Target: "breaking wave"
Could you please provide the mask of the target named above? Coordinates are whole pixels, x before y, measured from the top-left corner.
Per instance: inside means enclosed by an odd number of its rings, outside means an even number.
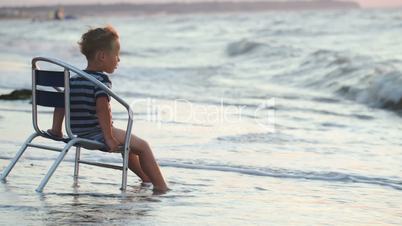
[[[242,40],[234,42],[231,43],[227,45],[226,50],[227,55],[233,57],[250,53],[263,46],[265,45],[262,43],[251,41],[250,41],[246,39],[242,39]]]
[[[380,61],[378,62],[368,57],[355,55],[345,52],[341,52],[326,50],[319,50],[308,55],[297,70],[291,73],[299,75],[292,80],[295,85],[299,85],[310,88],[327,90],[348,99],[373,107],[397,110],[402,110],[402,71],[397,67],[402,63],[396,60]]]

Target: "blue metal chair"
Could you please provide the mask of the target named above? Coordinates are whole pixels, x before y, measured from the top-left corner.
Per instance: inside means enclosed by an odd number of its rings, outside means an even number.
[[[38,192],[42,192],[47,183],[71,147],[76,146],[74,174],[74,181],[76,184],[78,180],[79,168],[80,163],[114,169],[122,170],[122,181],[121,190],[125,191],[127,184],[128,155],[133,121],[133,112],[129,105],[106,86],[95,78],[85,72],[58,59],[41,57],[37,57],[32,59],[32,119],[35,132],[29,136],[9,164],[3,171],[0,179],[4,181],[27,148],[31,147],[60,152],[60,153],[52,165],[36,190]],[[92,82],[109,94],[113,98],[125,107],[128,113],[128,120],[125,141],[121,151],[123,158],[122,166],[95,162],[85,161],[80,159],[80,152],[81,148],[93,150],[97,149],[99,150],[106,149],[106,145],[97,141],[81,138],[72,133],[70,125],[70,86],[69,84],[71,72]],[[40,129],[38,123],[38,106],[51,107],[64,107],[65,111],[65,129],[68,136],[64,138],[57,138]],[[66,143],[63,149],[46,145],[31,143],[36,137],[42,137],[57,141]],[[65,71],[50,71],[40,70],[38,66],[38,62],[45,62],[62,67]],[[54,88],[56,92],[38,89],[43,87]]]

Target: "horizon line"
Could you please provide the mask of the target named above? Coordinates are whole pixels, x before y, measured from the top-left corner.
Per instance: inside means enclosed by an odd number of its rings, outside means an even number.
[[[131,5],[152,5],[175,4],[186,4],[203,3],[207,3],[211,2],[216,3],[222,2],[223,3],[255,3],[266,2],[270,3],[275,2],[281,3],[292,2],[318,2],[322,1],[335,2],[356,3],[362,9],[398,9],[402,7],[402,4],[397,6],[366,6],[355,0],[303,0],[305,1],[297,0],[285,0],[280,1],[276,0],[245,0],[247,1],[241,0],[208,0],[186,1],[175,0],[171,1],[149,1],[129,2],[126,0],[122,0],[118,2],[67,2],[62,4],[53,2],[49,3],[42,2],[40,3],[33,3],[29,4],[25,3],[9,5],[3,5],[2,6],[0,2],[0,8],[22,8],[45,7],[73,6],[86,5],[120,5],[124,4]]]

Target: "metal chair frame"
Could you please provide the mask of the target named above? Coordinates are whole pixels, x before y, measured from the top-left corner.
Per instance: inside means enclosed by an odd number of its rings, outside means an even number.
[[[125,191],[127,186],[128,157],[132,126],[133,122],[133,112],[130,106],[122,99],[105,85],[94,77],[83,71],[58,59],[43,57],[36,57],[32,59],[32,121],[35,132],[27,138],[7,167],[2,172],[0,179],[4,181],[20,158],[28,147],[33,147],[47,150],[60,152],[60,153],[35,191],[41,193],[51,177],[68,152],[71,147],[76,146],[76,150],[74,172],[74,183],[78,183],[79,167],[79,163],[115,169],[122,170],[122,179],[121,190]],[[98,141],[81,138],[73,134],[70,125],[70,72],[74,72],[75,74],[92,82],[98,86],[119,103],[124,106],[128,113],[128,120],[124,144],[122,152],[123,156],[123,162],[122,166],[115,165],[81,160],[80,157],[81,147],[87,149],[99,149],[106,146]],[[40,129],[38,125],[37,96],[37,74],[40,70],[37,64],[39,62],[45,62],[59,66],[64,69],[64,91],[57,89],[60,92],[64,92],[65,125],[65,129],[68,137],[65,141],[67,144],[62,148],[55,147],[39,144],[31,143],[35,138],[40,137],[48,138],[57,141],[61,141],[61,139],[55,139],[51,137],[44,131]]]

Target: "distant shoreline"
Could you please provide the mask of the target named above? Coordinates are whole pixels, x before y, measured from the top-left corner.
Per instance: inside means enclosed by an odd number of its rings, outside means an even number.
[[[77,17],[100,16],[98,15],[113,16],[166,14],[179,14],[202,13],[242,12],[282,11],[305,10],[321,10],[344,9],[359,9],[360,5],[356,2],[348,1],[322,0],[314,1],[290,1],[286,2],[270,1],[238,2],[224,1],[226,2],[203,2],[181,3],[140,3],[96,4],[74,5],[62,5],[63,8],[67,15],[72,15]],[[18,18],[45,19],[51,17],[53,13],[60,5],[46,5],[44,6],[0,7],[0,19],[11,18]]]

